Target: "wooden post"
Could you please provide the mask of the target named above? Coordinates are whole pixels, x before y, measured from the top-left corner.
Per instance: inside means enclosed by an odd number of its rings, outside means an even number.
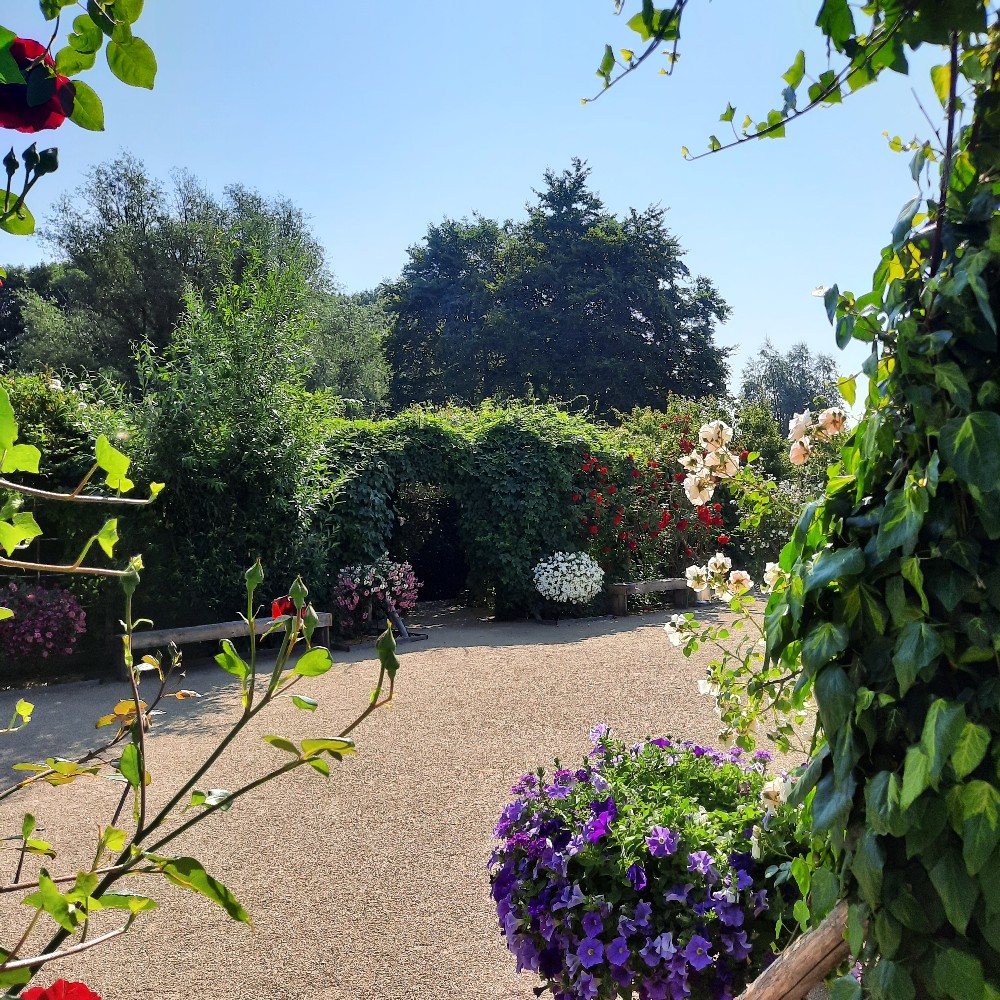
[[[607,587],[610,599],[611,613],[616,616],[621,617],[627,616],[628,612],[627,607],[627,584],[609,584]]]
[[[746,988],[737,1000],[802,1000],[849,956],[848,944],[844,937],[847,925],[848,903],[842,900],[819,926],[797,940],[776,959],[774,963]]]

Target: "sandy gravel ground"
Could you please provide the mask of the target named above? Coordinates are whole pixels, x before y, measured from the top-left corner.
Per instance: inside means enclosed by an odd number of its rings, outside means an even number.
[[[107,1000],[180,1000],[187,997],[400,1000],[453,997],[459,1000],[531,1000],[536,977],[517,974],[496,927],[486,872],[493,824],[517,776],[555,758],[576,763],[588,749],[587,730],[603,720],[626,738],[662,735],[712,742],[716,731],[711,703],[696,692],[703,665],[668,645],[659,626],[667,614],[551,624],[483,622],[468,614],[452,621],[446,612],[424,622],[430,639],[402,648],[395,708],[377,715],[355,733],[360,753],[335,767],[330,781],[306,768],[247,797],[226,815],[212,817],[176,844],[176,853],[197,857],[232,890],[254,917],[254,929],[232,922],[218,906],[157,881],[132,882],[121,891],[147,891],[163,903],[123,938],[46,970],[38,983],[62,976],[86,981]],[[334,671],[299,688],[321,702],[314,716],[282,701],[216,768],[206,786],[233,788],[281,760],[282,754],[258,738],[264,732],[296,737],[333,734],[364,705],[376,673],[371,648],[338,655]],[[212,666],[190,669],[185,685],[203,692],[201,700],[169,701],[150,741],[153,800],[163,801],[224,733],[236,706],[226,676]],[[0,739],[0,788],[11,784],[11,764],[58,752],[68,757],[96,744],[93,721],[126,695],[125,685],[92,682],[30,692],[37,714],[26,731]],[[57,847],[76,837],[92,844],[96,821],[107,822],[121,786],[93,779],[62,788],[43,787],[0,803],[0,838],[19,832],[21,814],[31,811]],[[9,946],[27,911],[13,896],[0,896],[0,941]],[[50,868],[61,874],[84,862],[66,851]],[[0,693],[0,719],[9,718],[17,693]],[[11,879],[14,855],[0,854],[0,882]]]

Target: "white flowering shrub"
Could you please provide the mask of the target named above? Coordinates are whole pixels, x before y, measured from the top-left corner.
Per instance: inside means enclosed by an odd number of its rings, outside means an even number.
[[[534,586],[544,598],[560,603],[587,604],[597,596],[603,588],[604,572],[594,559],[584,552],[556,552],[551,556],[539,561],[533,569]]]

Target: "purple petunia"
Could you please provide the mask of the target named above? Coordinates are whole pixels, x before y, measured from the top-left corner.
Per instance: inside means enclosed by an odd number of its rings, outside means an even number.
[[[593,937],[589,937],[582,940],[576,950],[576,954],[582,966],[588,969],[603,963],[604,953],[604,947],[602,943],[599,939]]]
[[[637,864],[633,864],[629,868],[626,876],[629,882],[637,892],[641,892],[647,885],[647,877],[645,871],[641,865]]]
[[[582,917],[582,927],[587,937],[597,937],[602,933],[604,928],[602,919],[599,913],[595,911],[589,911]]]
[[[630,951],[627,943],[625,937],[616,937],[607,946],[605,953],[608,963],[613,966],[622,966],[626,964],[630,956]]]
[[[735,961],[740,962],[746,960],[750,955],[752,951],[752,947],[748,940],[746,930],[739,930],[739,931],[728,933],[723,933],[722,938],[723,946],[726,953],[732,956]]]
[[[698,851],[688,854],[688,872],[698,872],[706,876],[706,880],[712,885],[720,878],[717,871],[712,864],[713,858],[705,851]]]
[[[700,972],[715,961],[709,953],[711,943],[701,935],[695,934],[690,940],[682,953],[684,957],[691,966]]]
[[[646,838],[646,843],[652,856],[657,857],[665,857],[674,854],[678,847],[680,839],[679,833],[675,833],[663,826],[654,826]]]
[[[689,901],[689,894],[694,885],[690,884],[676,885],[663,895],[665,902],[676,901],[686,903]]]

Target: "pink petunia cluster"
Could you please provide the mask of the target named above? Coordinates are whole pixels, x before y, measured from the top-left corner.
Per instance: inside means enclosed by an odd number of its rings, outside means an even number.
[[[18,581],[0,589],[0,605],[13,611],[13,617],[0,621],[0,661],[12,663],[59,657],[72,654],[80,636],[86,632],[86,614],[74,594],[60,588],[46,588],[36,582]]]

